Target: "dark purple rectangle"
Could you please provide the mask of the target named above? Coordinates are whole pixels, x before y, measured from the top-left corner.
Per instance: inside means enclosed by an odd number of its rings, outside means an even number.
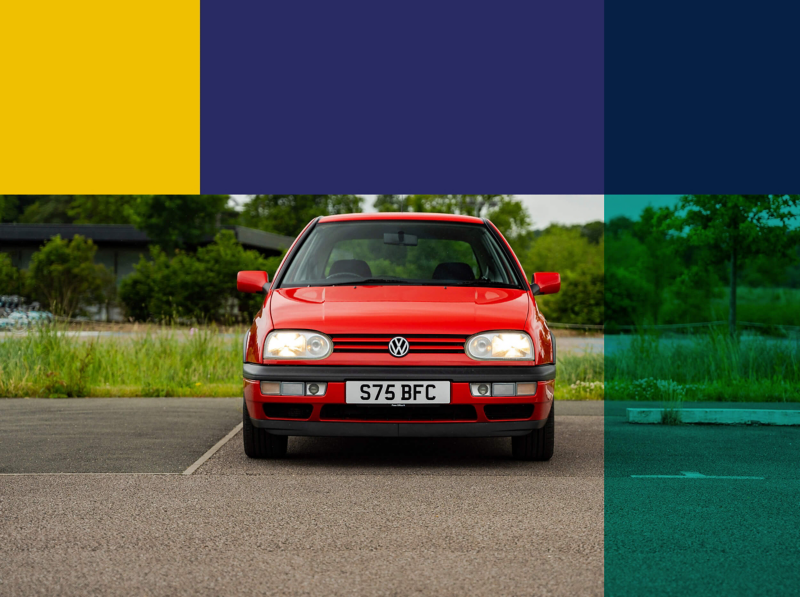
[[[323,2],[308,0],[269,2],[250,0],[204,1],[201,16],[201,189],[203,193],[402,193],[603,193],[604,172],[604,61],[603,1],[561,0],[556,2],[448,0],[358,1]]]

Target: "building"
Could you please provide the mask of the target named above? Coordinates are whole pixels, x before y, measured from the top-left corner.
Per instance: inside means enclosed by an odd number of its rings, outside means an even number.
[[[135,264],[139,262],[140,256],[148,254],[148,246],[151,242],[146,233],[130,225],[58,224],[13,224],[0,224],[0,251],[10,254],[13,264],[18,268],[27,269],[33,253],[51,238],[58,235],[65,239],[71,239],[77,234],[92,240],[98,248],[94,261],[103,264],[113,272],[117,282],[132,272]],[[283,250],[288,249],[295,238],[240,226],[226,226],[222,228],[232,230],[244,248],[255,250],[266,256],[280,255]],[[209,237],[203,244],[209,244],[213,239]]]

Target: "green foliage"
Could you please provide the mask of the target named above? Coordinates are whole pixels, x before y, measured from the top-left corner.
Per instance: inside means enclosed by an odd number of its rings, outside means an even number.
[[[273,275],[280,261],[279,257],[265,258],[255,251],[246,250],[239,244],[231,231],[220,231],[210,245],[200,248],[194,255],[178,251],[171,258],[159,247],[151,247],[150,259],[142,258],[135,268],[135,272],[121,281],[119,294],[128,316],[137,321],[212,320],[221,321],[248,319],[260,306],[264,296],[239,293],[236,289],[236,275],[239,270],[263,270]]]
[[[0,195],[0,223],[11,222],[15,222],[18,216],[19,210],[19,201],[17,197],[13,195]]]
[[[665,230],[676,230],[675,243],[680,246],[700,249],[681,276],[686,283],[693,274],[704,273],[714,267],[728,262],[730,272],[729,335],[736,336],[737,289],[741,265],[759,256],[778,261],[794,258],[800,239],[800,230],[793,221],[800,215],[800,195],[686,195],[681,197],[678,212],[664,223]]]
[[[0,397],[159,396],[231,396],[241,392],[241,340],[245,330],[237,330],[232,334],[215,329],[195,330],[182,330],[171,328],[149,329],[123,337],[107,336],[87,340],[69,335],[68,331],[55,326],[44,326],[24,335],[7,338],[0,342]]]
[[[788,257],[800,242],[800,230],[791,220],[799,215],[800,195],[686,195],[681,197],[678,211],[666,224],[666,228],[683,233],[676,238],[690,246],[701,247],[707,250],[702,256],[703,261],[713,264],[726,262],[735,251],[743,261],[761,255],[772,257]]]
[[[48,195],[44,196],[17,196],[22,213],[18,217],[19,223],[70,223],[72,220],[68,213],[69,208],[72,196],[68,195]]]
[[[0,295],[27,295],[27,277],[26,272],[13,266],[12,260],[8,254],[0,252]]]
[[[190,330],[173,327],[144,327],[139,331],[123,336],[103,336],[89,340],[68,335],[68,331],[58,326],[40,327],[25,335],[9,337],[0,342],[0,397],[155,396],[228,396],[241,395],[241,343],[245,329],[234,329],[233,333],[212,327]],[[565,353],[558,356],[559,377],[556,383],[556,394],[559,399],[603,399],[603,354],[594,353],[580,355]]]
[[[67,210],[68,215],[74,223],[81,224],[132,224],[134,219],[133,207],[137,204],[138,197],[133,195],[120,195],[116,196],[102,195],[75,195],[72,199]]]
[[[751,337],[737,341],[717,331],[694,336],[673,338],[643,335],[635,336],[628,346],[605,354],[606,399],[641,400],[668,400],[799,401],[800,395],[796,390],[800,382],[800,349],[795,342],[779,339]]]
[[[514,199],[508,195],[378,195],[374,207],[380,212],[405,212],[446,213],[488,218],[494,223],[516,250],[526,248],[531,236],[531,222],[529,213],[521,201]]]
[[[319,216],[361,212],[363,199],[355,195],[254,195],[245,205],[239,220],[243,225],[283,235],[297,236],[310,221]]]
[[[220,222],[221,213],[225,212],[229,199],[229,195],[141,195],[131,205],[129,212],[134,225],[147,233],[151,240],[170,253],[173,249],[196,245],[214,234]]]
[[[538,296],[536,301],[549,321],[560,323],[602,325],[604,318],[604,241],[602,237],[592,243],[592,236],[587,234],[579,227],[567,227],[551,225],[533,241],[529,250],[517,253],[528,277],[538,271],[552,271],[561,273],[562,289],[559,294]]]
[[[82,306],[92,303],[102,302],[105,298],[104,291],[110,284],[111,274],[103,265],[93,263],[97,248],[92,241],[79,235],[68,241],[56,235],[32,256],[29,272],[32,290],[35,298],[56,315],[70,316],[78,312]]]

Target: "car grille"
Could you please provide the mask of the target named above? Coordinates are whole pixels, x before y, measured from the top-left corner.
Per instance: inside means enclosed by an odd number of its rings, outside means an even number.
[[[320,420],[376,421],[474,421],[478,419],[475,407],[471,405],[438,405],[416,406],[411,405],[400,407],[390,405],[382,406],[343,405],[339,404],[327,404],[322,407],[320,414]]]
[[[534,409],[534,404],[494,404],[484,406],[484,414],[488,420],[513,419],[528,419],[533,415]]]
[[[388,346],[391,339],[399,336],[407,339],[409,343],[409,354],[426,354],[430,353],[449,354],[463,354],[467,335],[417,334],[336,334],[332,336],[333,346],[333,352],[344,353],[388,353]]]
[[[309,404],[281,403],[263,403],[264,414],[269,418],[288,419],[309,419],[313,410],[313,405]]]

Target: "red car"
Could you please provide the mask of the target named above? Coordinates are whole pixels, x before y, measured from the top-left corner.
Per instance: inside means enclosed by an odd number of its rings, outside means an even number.
[[[292,245],[270,285],[265,271],[239,271],[237,282],[239,291],[266,293],[264,302],[244,340],[244,450],[250,458],[274,458],[286,455],[288,436],[471,437],[511,437],[513,457],[524,460],[550,460],[554,450],[554,419],[555,341],[533,297],[561,290],[558,273],[535,273],[531,285],[506,240],[490,221],[474,217],[423,213],[375,213],[319,217],[309,224]]]

